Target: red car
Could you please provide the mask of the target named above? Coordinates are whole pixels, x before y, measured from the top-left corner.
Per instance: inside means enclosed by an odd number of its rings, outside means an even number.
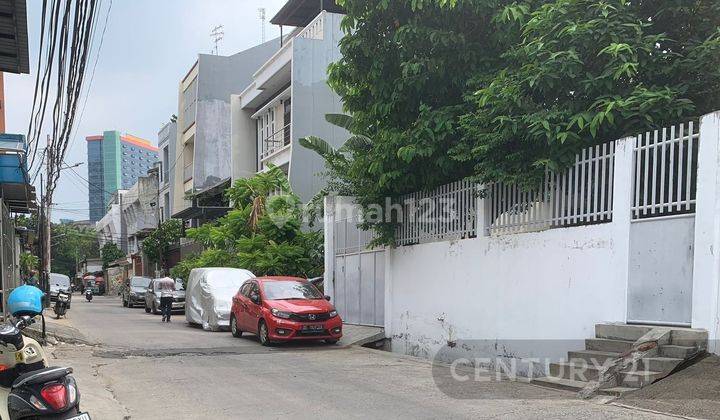
[[[324,340],[330,344],[335,344],[342,336],[342,321],[334,307],[328,300],[315,286],[304,279],[293,277],[279,277],[274,276],[254,278],[246,281],[233,298],[230,319],[230,326],[233,336],[240,337],[243,332],[257,334],[262,345],[266,346],[274,342],[296,340]]]

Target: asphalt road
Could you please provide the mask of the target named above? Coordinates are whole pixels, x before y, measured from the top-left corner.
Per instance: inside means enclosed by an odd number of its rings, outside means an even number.
[[[118,299],[98,298],[89,303],[76,296],[68,318],[59,322],[78,329],[96,346],[61,344],[51,349],[53,364],[73,366],[82,395],[81,408],[90,412],[93,419],[159,419],[318,418],[548,418],[586,419],[597,418],[666,418],[660,415],[592,402],[580,401],[572,394],[515,382],[474,381],[449,383],[442,389],[436,385],[431,364],[425,360],[357,347],[317,345],[263,347],[252,337],[236,339],[224,332],[213,333],[187,326],[183,316],[176,316],[171,324],[160,323],[160,317],[144,313],[142,309],[123,308]]]
[[[238,339],[226,332],[214,332],[204,331],[198,327],[191,326],[186,323],[184,314],[173,313],[170,323],[162,323],[160,315],[147,314],[142,307],[129,308],[123,307],[120,298],[97,296],[90,302],[80,295],[74,293],[71,308],[66,319],[62,317],[60,321],[79,329],[91,342],[101,343],[105,346],[129,349],[205,348],[236,346],[246,346],[257,347],[255,337]]]

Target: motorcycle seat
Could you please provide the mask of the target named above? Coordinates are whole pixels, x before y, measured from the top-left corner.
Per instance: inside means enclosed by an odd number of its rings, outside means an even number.
[[[73,372],[72,368],[64,367],[59,367],[49,367],[31,371],[22,374],[12,383],[11,388],[17,388],[26,385],[32,385],[55,381],[64,377],[72,373]]]

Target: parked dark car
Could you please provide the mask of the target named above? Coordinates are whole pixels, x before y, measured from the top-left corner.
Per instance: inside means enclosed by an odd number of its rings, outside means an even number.
[[[136,305],[145,306],[145,296],[147,289],[151,282],[151,279],[147,277],[137,276],[133,276],[125,282],[121,292],[123,307],[132,307]]]
[[[162,279],[158,278],[153,280],[148,287],[145,294],[145,312],[147,313],[160,314],[160,297],[159,290],[157,287],[157,281]],[[175,280],[175,286],[176,290],[173,295],[172,311],[184,311],[185,307],[185,291],[181,281]]]

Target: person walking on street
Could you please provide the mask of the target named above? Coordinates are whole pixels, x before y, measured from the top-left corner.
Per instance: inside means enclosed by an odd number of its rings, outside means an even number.
[[[167,277],[157,280],[157,285],[160,292],[160,307],[162,315],[162,322],[170,322],[171,312],[173,299],[175,290],[175,284],[174,279]]]

